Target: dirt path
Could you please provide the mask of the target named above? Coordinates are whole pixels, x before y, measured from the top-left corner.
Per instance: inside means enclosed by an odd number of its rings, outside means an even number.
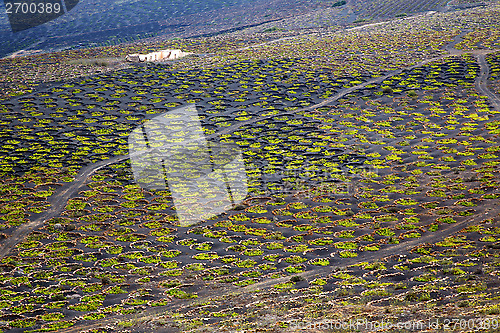
[[[22,225],[8,238],[4,242],[0,244],[0,259],[5,256],[20,242],[30,233],[47,221],[54,217],[58,217],[65,207],[69,199],[77,193],[84,184],[88,177],[100,169],[106,166],[128,158],[128,157],[118,157],[103,161],[87,166],[82,170],[71,184],[64,185],[59,189],[55,195],[51,196],[48,200],[51,206],[51,208],[41,216],[34,220],[26,224]]]
[[[480,67],[480,75],[476,78],[475,85],[477,90],[482,94],[488,97],[490,102],[497,111],[500,111],[500,98],[493,92],[489,89],[487,83],[489,76],[489,67],[485,59],[485,54],[479,54],[476,56]]]
[[[450,55],[459,55],[463,53],[463,51],[455,48],[458,43],[460,43],[465,35],[472,31],[473,30],[465,29],[467,30],[462,30],[460,34],[453,38],[453,40],[445,46],[445,50],[449,52]]]

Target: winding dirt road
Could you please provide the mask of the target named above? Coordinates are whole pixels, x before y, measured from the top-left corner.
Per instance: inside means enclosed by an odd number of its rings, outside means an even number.
[[[477,60],[480,66],[480,75],[476,79],[475,85],[477,90],[482,94],[488,97],[494,108],[498,111],[500,111],[500,98],[488,88],[487,83],[489,76],[489,67],[485,59],[485,55],[485,53],[477,54]]]

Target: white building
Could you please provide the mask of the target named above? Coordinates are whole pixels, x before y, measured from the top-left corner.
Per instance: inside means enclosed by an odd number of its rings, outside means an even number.
[[[133,54],[127,55],[126,60],[133,62],[151,62],[163,60],[173,60],[181,58],[193,53],[184,52],[178,49],[174,49],[170,50],[166,50],[161,50],[157,52],[147,53],[149,54]]]

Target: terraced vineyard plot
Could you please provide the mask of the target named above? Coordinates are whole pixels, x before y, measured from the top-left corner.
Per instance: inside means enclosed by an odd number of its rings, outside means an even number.
[[[490,68],[490,74],[488,83],[492,89],[496,94],[500,94],[500,63],[500,59],[498,54],[492,54],[487,57],[488,66],[489,64]]]
[[[289,60],[271,62],[244,62],[222,69],[171,73],[161,66],[150,67],[145,70],[137,68],[100,76],[95,78],[54,87],[34,95],[20,98],[13,104],[8,102],[2,106],[3,139],[2,154],[2,171],[23,173],[34,165],[41,165],[49,167],[67,167],[74,171],[80,166],[118,155],[128,154],[127,138],[132,128],[157,114],[191,103],[196,104],[207,134],[211,134],[241,122],[251,121],[257,116],[272,116],[284,111],[292,111],[312,105],[332,95],[341,88],[352,86],[352,78],[333,78],[327,72],[305,73],[291,72]]]
[[[488,72],[495,75],[497,58],[481,50],[468,55],[453,48],[474,24],[476,9],[467,11],[457,29],[441,28],[447,14],[425,17],[427,31],[417,30],[419,17],[350,31],[341,36],[321,31],[246,49],[244,39],[219,38],[226,51],[166,66],[162,64],[136,66],[116,72],[42,87],[35,93],[3,101],[0,117],[0,162],[2,179],[0,189],[0,330],[16,332],[56,331],[75,332],[228,330],[233,331],[290,331],[315,319],[405,321],[442,319],[444,315],[455,318],[498,320],[499,179],[498,103],[485,84]],[[149,140],[148,123],[181,107],[199,118],[208,147],[219,157],[220,147],[229,147],[242,156],[248,197],[228,205],[216,196],[192,205],[195,212],[216,207],[219,214],[194,225],[186,225],[176,201],[177,189],[169,182],[165,189],[142,188],[134,173],[136,159],[128,136],[142,127],[143,137]],[[185,41],[193,47],[206,48],[204,41]],[[211,156],[212,170],[224,163]],[[409,36],[391,49],[390,41]],[[404,66],[437,56],[412,68]],[[370,57],[365,54],[386,43]]]
[[[226,54],[221,54],[211,59],[215,63],[210,65],[217,65],[221,62],[230,62],[247,59],[289,58],[295,63],[295,68],[303,71],[327,69],[333,72],[337,76],[370,76],[375,77],[382,74],[386,71],[404,67],[426,58],[443,54],[442,48],[456,32],[444,25],[429,30],[424,33],[414,33],[421,23],[411,21],[407,22],[390,23],[378,29],[371,29],[358,31],[354,30],[342,35],[320,30],[318,34],[299,36],[260,47],[242,49]],[[201,61],[193,60],[194,64],[205,64],[202,57]]]
[[[77,195],[69,200],[60,215],[49,220],[3,258],[3,315],[11,327],[54,329],[130,313],[204,296],[210,288],[244,289],[264,284],[283,296],[296,287],[304,293],[335,295],[336,299],[383,305],[389,303],[409,304],[443,297],[453,299],[453,293],[439,287],[440,278],[460,274],[477,263],[463,258],[461,250],[486,261],[497,236],[496,221],[487,217],[489,211],[494,216],[499,195],[495,171],[498,164],[496,114],[473,88],[479,67],[471,56],[451,58],[408,71],[315,110],[295,111],[323,99],[315,96],[336,85],[321,85],[314,94],[253,105],[245,101],[267,97],[262,86],[276,87],[281,95],[292,96],[293,83],[253,80],[232,83],[228,76],[221,77],[241,101],[217,98],[217,90],[210,89],[212,72],[195,86],[188,80],[169,96],[159,87],[179,84],[183,77],[200,77],[201,71],[167,76],[159,66],[128,71],[71,86],[73,96],[39,95],[18,101],[27,109],[39,104],[38,98],[48,98],[46,110],[92,105],[108,112],[86,110],[79,115],[66,114],[54,124],[63,127],[50,138],[60,145],[68,129],[96,118],[80,142],[110,142],[109,150],[101,151],[103,144],[95,144],[82,155],[74,154],[73,146],[65,147],[76,157],[65,162],[68,182],[80,166],[126,153],[125,140],[131,129],[149,117],[192,101],[199,107],[203,125],[209,135],[231,128],[218,139],[225,143],[235,143],[244,151],[251,196],[235,209],[195,227],[179,227],[170,191],[141,190],[134,182],[128,159],[103,167],[90,177]],[[56,182],[25,171],[23,186],[5,183],[4,190],[17,195],[3,208],[34,206],[32,191],[21,197],[29,179],[45,191]],[[482,283],[466,284],[457,281],[453,288],[477,294],[485,291]],[[413,247],[412,254],[398,261],[368,263]],[[284,63],[240,63],[258,78],[260,69]],[[216,322],[231,313],[214,303],[211,318]],[[325,268],[357,264],[349,269],[313,278]],[[443,263],[436,258],[454,248],[457,261]],[[18,142],[5,143],[4,150],[22,147],[30,138],[16,138]],[[24,172],[16,160],[3,172]],[[443,271],[429,271],[427,265],[437,260]],[[4,119],[18,129],[20,117]],[[39,167],[56,167],[46,157]],[[186,317],[196,318],[207,310],[197,310]],[[364,173],[356,172],[356,167],[370,166]],[[422,289],[435,280],[435,290]],[[326,167],[326,174],[337,179],[320,179]],[[142,93],[147,87],[153,91],[153,97]],[[233,127],[252,119],[255,123]],[[234,309],[243,318],[246,310]],[[247,96],[241,96],[240,89],[248,89]],[[292,278],[303,273],[307,280]],[[47,209],[41,200],[40,213]],[[92,95],[84,89],[97,90]],[[107,128],[119,130],[106,133]],[[230,112],[239,108],[243,113]],[[275,171],[290,170],[288,174]]]
[[[457,49],[467,50],[490,49],[494,49],[500,47],[500,31],[497,27],[493,29],[475,29],[474,31],[470,32],[464,37],[464,41],[457,45]]]

